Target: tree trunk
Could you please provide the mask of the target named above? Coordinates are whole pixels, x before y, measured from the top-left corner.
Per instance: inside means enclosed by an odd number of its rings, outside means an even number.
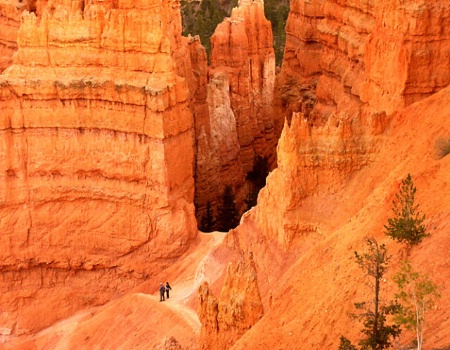
[[[375,344],[374,350],[379,348],[378,347],[378,343],[379,343],[378,339],[379,321],[378,323],[379,313],[379,301],[380,279],[380,273],[379,266],[380,264],[377,257],[376,267],[375,284],[375,300],[374,321],[374,325],[373,334],[374,346]]]

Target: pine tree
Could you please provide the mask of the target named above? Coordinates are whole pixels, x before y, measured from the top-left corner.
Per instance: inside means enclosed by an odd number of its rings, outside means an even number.
[[[389,259],[385,245],[379,245],[375,239],[367,239],[368,251],[362,254],[355,252],[356,262],[365,273],[369,276],[374,295],[372,302],[365,302],[355,303],[355,307],[359,312],[355,317],[363,323],[362,333],[364,336],[359,342],[360,350],[379,350],[388,349],[391,345],[391,338],[397,337],[401,332],[399,324],[388,324],[387,320],[387,316],[396,314],[399,307],[397,303],[383,303],[380,297],[381,291],[381,281],[387,269]],[[341,336],[340,350],[356,350],[357,348],[346,338]]]
[[[205,213],[202,216],[200,227],[200,230],[204,232],[210,232],[214,231],[215,221],[212,206],[210,201],[207,201]]]
[[[249,191],[245,200],[248,210],[249,209],[257,204],[257,200],[259,192],[266,184],[266,179],[269,173],[269,163],[267,157],[262,157],[258,155],[255,159],[252,171],[247,174],[247,179],[249,182]]]
[[[423,223],[425,219],[425,215],[421,214],[418,209],[418,205],[415,204],[415,199],[416,187],[415,187],[410,174],[408,174],[406,179],[402,180],[400,191],[393,202],[393,210],[395,217],[388,219],[388,225],[385,225],[385,234],[398,242],[404,242],[409,246],[416,245],[420,243],[423,239],[429,235],[426,231],[426,229]]]
[[[239,215],[235,201],[233,191],[231,186],[227,185],[222,196],[221,201],[218,208],[217,221],[217,228],[219,231],[226,232],[236,227],[239,223]]]

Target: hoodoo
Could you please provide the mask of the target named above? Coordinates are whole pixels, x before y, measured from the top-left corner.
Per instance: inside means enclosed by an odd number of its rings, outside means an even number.
[[[215,203],[226,185],[231,185],[235,191],[238,203],[242,204],[249,191],[244,185],[245,177],[253,168],[257,156],[267,158],[269,163],[274,161],[277,136],[274,128],[273,95],[275,76],[275,58],[271,26],[264,14],[264,4],[262,0],[239,1],[239,6],[232,10],[231,16],[218,25],[211,39],[212,46],[209,71],[209,80],[207,94],[209,113],[209,121],[202,125],[204,131],[198,129],[198,151],[196,177],[196,202],[200,213],[208,201]]]

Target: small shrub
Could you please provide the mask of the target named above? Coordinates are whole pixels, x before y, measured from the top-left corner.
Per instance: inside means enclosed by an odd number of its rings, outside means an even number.
[[[441,137],[437,139],[435,144],[437,156],[440,158],[443,158],[449,154],[450,154],[450,138],[446,137]]]

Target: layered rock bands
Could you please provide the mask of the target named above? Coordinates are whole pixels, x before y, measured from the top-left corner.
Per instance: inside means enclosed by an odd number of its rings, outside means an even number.
[[[4,335],[18,335],[35,331],[73,312],[82,306],[103,303],[162,269],[185,251],[197,233],[193,207],[194,121],[189,106],[189,92],[186,80],[176,72],[184,70],[183,60],[176,61],[181,52],[189,52],[188,42],[180,37],[180,15],[177,1],[70,1],[56,0],[33,3],[41,12],[23,12],[17,41],[19,48],[12,64],[0,77],[0,140],[1,144],[0,187],[1,304],[0,327]]]
[[[291,116],[285,126],[278,150],[278,171],[272,176],[280,178],[268,183],[268,191],[262,195],[272,203],[260,207],[257,212],[262,226],[269,236],[283,244],[292,240],[292,232],[298,229],[298,218],[287,214],[291,209],[300,207],[304,198],[321,193],[336,193],[351,175],[369,163],[376,148],[377,137],[385,130],[395,112],[438,91],[450,83],[448,54],[450,25],[449,4],[445,1],[385,1],[379,2],[369,1],[300,0],[291,2],[291,9],[286,27],[287,37],[285,56],[280,76],[282,81],[281,98],[286,108],[299,111]],[[282,186],[285,200],[281,202],[270,194],[273,185],[272,193],[278,193]],[[278,210],[267,209],[274,205]]]
[[[308,115],[315,109],[310,118],[323,123],[332,113],[344,113],[355,116],[362,114],[372,120],[392,115],[392,113],[440,90],[450,82],[448,55],[450,41],[449,30],[450,26],[449,3],[443,0],[427,1],[355,1],[315,0],[309,1],[300,0],[291,2],[291,10],[286,28],[287,36],[285,60],[283,64],[283,78],[285,86],[285,99],[287,104]],[[294,99],[292,93],[288,87],[298,83],[302,87]],[[300,103],[295,104],[300,98]]]
[[[254,162],[257,156],[266,157],[270,163],[274,163],[277,137],[274,127],[273,102],[273,93],[275,77],[275,58],[271,25],[264,15],[264,4],[262,0],[239,1],[239,6],[233,9],[230,18],[226,18],[217,28],[211,39],[212,47],[208,77],[208,85],[206,93],[209,118],[209,123],[203,124],[197,130],[197,142],[198,152],[196,174],[196,201],[200,214],[208,200],[215,204],[218,197],[212,189],[219,187],[222,192],[225,185],[231,185],[235,191],[238,204],[242,205],[248,191],[245,181],[245,175],[253,169]]]

